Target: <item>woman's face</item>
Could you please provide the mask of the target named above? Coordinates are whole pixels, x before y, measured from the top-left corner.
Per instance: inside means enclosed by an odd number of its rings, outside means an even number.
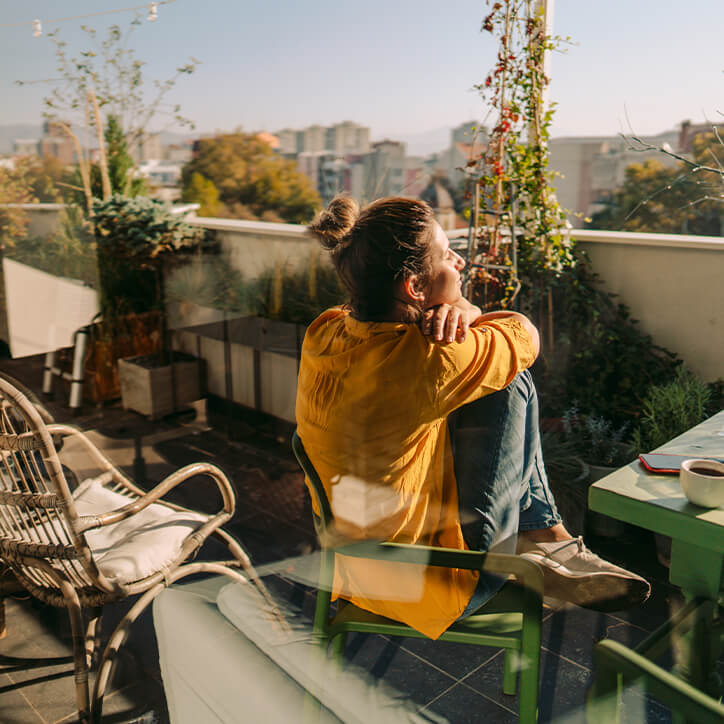
[[[424,307],[427,308],[442,304],[453,304],[459,300],[462,294],[461,290],[462,282],[461,272],[465,265],[464,259],[450,248],[449,239],[438,223],[434,221],[434,235],[431,245],[431,270]]]

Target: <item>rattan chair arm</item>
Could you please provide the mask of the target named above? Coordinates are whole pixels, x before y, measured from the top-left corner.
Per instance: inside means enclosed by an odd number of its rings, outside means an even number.
[[[149,491],[129,504],[108,512],[94,516],[84,516],[79,519],[78,530],[82,532],[119,522],[141,511],[149,505],[158,501],[167,493],[180,484],[197,475],[207,475],[215,481],[222,496],[223,508],[211,516],[224,514],[231,518],[235,510],[235,495],[230,482],[221,469],[209,463],[193,463],[183,467],[170,475]],[[179,509],[177,505],[173,507]]]
[[[428,566],[436,566],[480,571],[504,575],[512,575],[527,588],[543,594],[543,575],[539,566],[535,563],[516,555],[463,550],[389,542],[361,541],[334,548],[335,553],[341,555]]]
[[[80,442],[86,449],[95,464],[103,470],[103,474],[111,473],[113,482],[122,484],[132,492],[140,496],[144,495],[146,492],[139,488],[117,468],[113,462],[103,454],[88,436],[81,430],[73,426],[60,423],[55,423],[47,426],[48,431],[52,435],[58,435],[71,438]]]

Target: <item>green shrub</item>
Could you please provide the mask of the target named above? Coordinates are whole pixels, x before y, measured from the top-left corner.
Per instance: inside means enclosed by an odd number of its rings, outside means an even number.
[[[570,444],[579,456],[588,464],[609,467],[617,467],[630,461],[633,456],[627,441],[627,434],[630,428],[628,423],[617,426],[611,421],[595,415],[582,415],[576,407],[572,406],[565,413],[563,417],[563,439]]]
[[[587,255],[577,250],[578,263],[557,280],[553,293],[555,314],[555,343],[544,347],[544,358],[534,371],[540,390],[544,416],[558,417],[574,402],[583,414],[599,416],[618,426],[628,421],[632,426],[638,418],[644,398],[652,385],[664,384],[672,378],[681,362],[674,353],[654,343],[651,337],[642,331],[628,308],[602,289],[598,277],[592,270]],[[523,309],[545,330],[544,315],[535,306]]]
[[[156,309],[161,309],[164,297],[162,269],[180,261],[181,253],[193,251],[206,240],[206,231],[200,227],[191,226],[179,216],[172,213],[169,206],[162,202],[141,196],[133,198],[114,194],[109,200],[94,200],[92,221],[95,229],[100,282],[100,306],[104,318],[129,313],[143,313]]]
[[[659,447],[704,420],[710,412],[709,407],[712,396],[710,388],[688,369],[682,366],[677,371],[675,379],[666,384],[652,386],[643,402],[641,419],[633,435],[633,447],[637,453],[647,452]]]

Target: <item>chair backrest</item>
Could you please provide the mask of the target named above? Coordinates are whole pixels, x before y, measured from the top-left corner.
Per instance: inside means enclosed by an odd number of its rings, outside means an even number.
[[[311,487],[311,493],[317,505],[318,512],[314,516],[315,529],[320,540],[324,541],[332,531],[334,524],[332,510],[326,492],[317,472],[308,457],[296,429],[292,438],[292,447],[295,455]]]
[[[43,418],[30,400],[5,379],[0,378],[0,557],[11,566],[22,583],[34,594],[50,603],[57,603],[58,582],[49,567],[58,571],[77,588],[92,585],[98,573],[83,534],[76,532],[74,523],[78,520],[70,490],[51,435]]]

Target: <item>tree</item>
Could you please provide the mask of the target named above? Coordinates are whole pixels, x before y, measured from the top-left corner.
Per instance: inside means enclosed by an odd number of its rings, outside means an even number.
[[[112,194],[121,194],[132,197],[148,193],[148,184],[145,179],[134,175],[135,165],[129,152],[126,138],[118,118],[114,115],[108,115],[104,133],[106,149],[108,173]],[[101,197],[100,187],[94,189],[94,196]],[[100,173],[98,180],[100,184]]]
[[[25,177],[30,187],[34,201],[41,203],[58,203],[63,201],[66,195],[65,185],[70,182],[71,176],[68,167],[54,157],[39,158],[34,156],[26,159],[23,165]]]
[[[190,198],[193,174],[199,174],[214,185],[218,191],[220,202],[224,205],[219,214],[238,218],[262,218],[297,223],[307,223],[321,204],[320,198],[307,178],[297,170],[294,163],[276,156],[269,145],[252,134],[236,132],[200,140],[195,158],[183,168],[182,177],[184,198]]]
[[[193,128],[194,124],[179,113],[180,105],[168,106],[163,102],[180,77],[194,72],[199,61],[193,58],[185,65],[176,68],[176,73],[165,81],[153,80],[153,92],[148,93],[142,70],[144,63],[136,58],[130,43],[133,32],[143,23],[137,14],[125,31],[118,25],[111,25],[104,40],[100,41],[94,28],[80,26],[88,37],[90,47],[72,56],[57,30],[46,35],[55,46],[57,77],[45,82],[55,85],[44,101],[46,118],[56,121],[73,140],[78,158],[76,184],[84,193],[86,206],[90,212],[93,197],[109,198],[115,191],[134,195],[147,192],[147,184],[132,175],[133,162],[127,152],[127,145],[139,142],[147,134],[154,119],[165,116],[177,125]],[[94,166],[88,162],[88,154],[67,122],[68,117],[80,115],[85,120],[77,126],[94,129],[100,148],[100,165]],[[115,182],[107,179],[104,140],[109,146],[109,156],[115,155]],[[110,127],[103,131],[102,113],[106,114],[106,122]],[[25,81],[15,81],[22,86]]]
[[[26,171],[31,159],[22,159],[12,168],[0,167],[0,242],[4,246],[14,244],[15,240],[24,234],[28,221],[26,212],[22,208],[3,205],[26,204],[35,201]]]
[[[724,155],[724,147],[716,133],[700,134],[694,139],[692,157],[688,159],[669,153],[680,160],[676,167],[666,167],[659,161],[651,159],[641,164],[633,164],[626,169],[624,184],[613,193],[609,207],[593,216],[589,226],[593,228],[645,232],[712,235],[717,236],[724,234],[722,223],[724,180]],[[645,143],[642,148],[652,150]]]
[[[134,174],[135,170],[135,164],[128,151],[127,142],[120,124],[115,116],[109,115],[106,122],[103,136],[105,144],[106,162],[111,195],[123,195],[131,197],[149,194],[149,185],[146,179]],[[100,164],[94,163],[89,165],[89,178],[91,194],[94,198],[103,198],[103,189],[102,172]],[[76,167],[70,187],[73,193],[70,200],[83,205],[83,182],[80,169]]]
[[[143,24],[138,14],[124,31],[119,25],[111,25],[104,40],[99,41],[96,30],[87,26],[80,26],[88,37],[90,47],[74,56],[69,56],[66,42],[61,40],[57,30],[46,35],[55,45],[56,61],[60,79],[44,101],[46,108],[45,116],[52,119],[86,111],[90,90],[95,95],[99,108],[115,118],[127,142],[132,144],[142,139],[155,117],[165,116],[178,125],[193,128],[195,124],[180,114],[180,105],[166,106],[163,101],[181,76],[192,74],[200,61],[193,58],[185,65],[178,67],[174,75],[163,81],[155,79],[152,83],[154,90],[149,97],[142,70],[144,63],[136,57],[130,43],[133,33]],[[89,120],[92,127],[94,121],[92,114]]]
[[[199,216],[212,217],[218,216],[222,209],[222,205],[219,201],[219,192],[214,183],[197,172],[193,172],[188,185],[183,189],[182,198],[185,201],[200,203]]]

